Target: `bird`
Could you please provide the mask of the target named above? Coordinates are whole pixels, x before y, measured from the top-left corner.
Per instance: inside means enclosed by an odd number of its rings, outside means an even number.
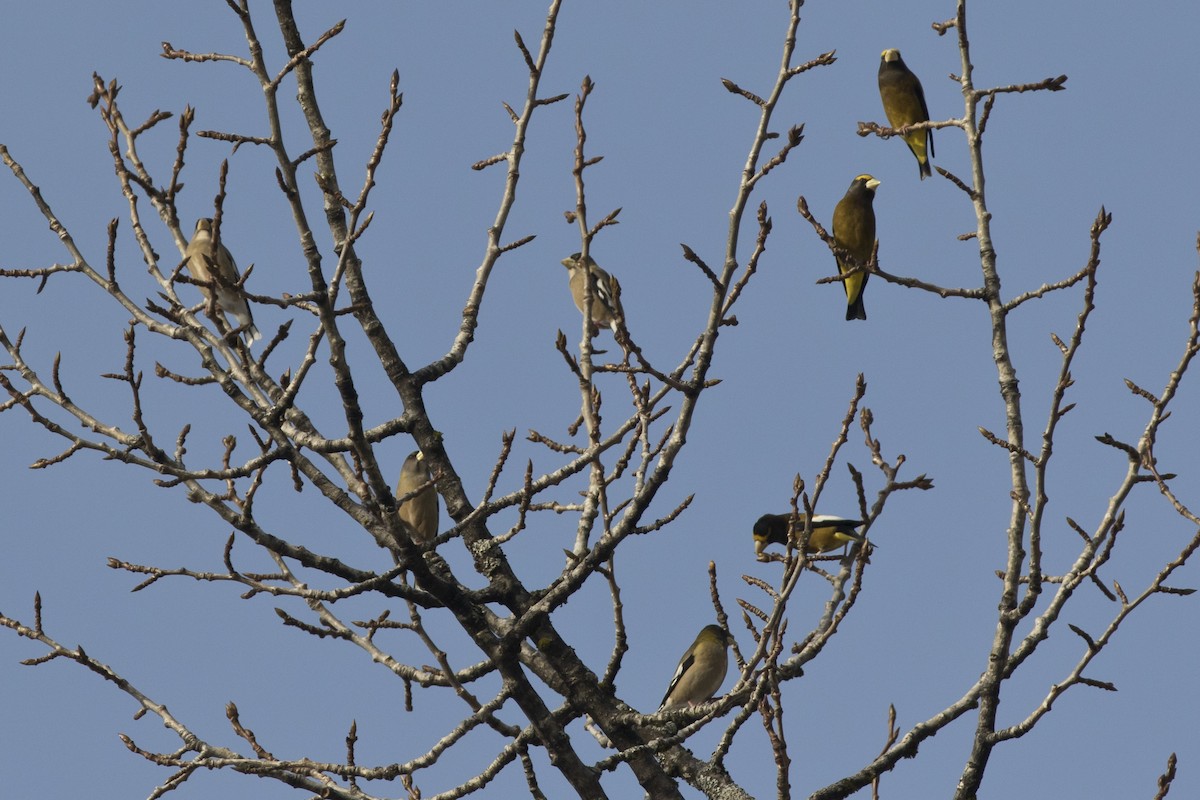
[[[401,469],[396,491],[397,499],[416,492],[414,496],[399,505],[398,514],[400,518],[409,528],[414,541],[419,544],[427,544],[436,537],[438,530],[439,507],[438,496],[433,486],[428,485],[433,478],[422,452],[418,450],[408,455]]]
[[[929,121],[929,114],[922,86],[918,78],[906,66],[898,49],[887,49],[882,52],[878,78],[879,91],[886,115],[892,128],[899,128],[916,123]],[[908,132],[902,136],[918,162],[921,181],[932,174],[929,159],[935,154],[931,128]]]
[[[734,641],[732,636],[715,623],[703,628],[680,660],[659,708],[663,710],[686,705],[690,706],[707,701],[717,692],[724,680],[728,664],[727,647]]]
[[[598,266],[589,255],[585,264],[590,267],[592,281],[591,318],[590,332],[592,336],[598,335],[598,325],[607,325],[616,335],[619,321],[623,322],[624,316],[620,299],[621,289],[618,280]],[[584,314],[585,292],[588,270],[581,258],[581,253],[576,252],[560,262],[569,270],[569,286],[575,305]]]
[[[217,310],[233,315],[251,343],[261,338],[261,334],[254,324],[250,308],[238,285],[240,276],[235,260],[223,243],[215,249],[212,237],[213,219],[201,218],[196,221],[194,234],[185,251],[185,257],[191,277],[200,284],[200,288],[208,306],[215,290]]]
[[[864,524],[861,520],[855,520],[826,515],[814,515],[811,534],[805,550],[809,554],[828,552],[851,542],[866,543],[866,537],[854,530]],[[761,555],[768,544],[788,545],[792,513],[779,514],[764,514],[753,525],[753,536],[756,555]],[[806,515],[802,513],[797,515],[793,530],[798,541],[806,525]]]
[[[873,250],[875,239],[875,217],[873,207],[874,192],[881,182],[867,174],[862,174],[855,177],[846,193],[835,207],[832,224],[832,235],[837,245],[845,249],[864,268],[843,281],[847,301],[846,320],[867,319],[862,297],[869,275],[865,268]],[[855,266],[837,257],[839,272],[843,274],[851,271]]]

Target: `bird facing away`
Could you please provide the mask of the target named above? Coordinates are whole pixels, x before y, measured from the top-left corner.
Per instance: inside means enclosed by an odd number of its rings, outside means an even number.
[[[594,260],[589,256],[586,262],[590,267],[592,281],[591,322],[590,329],[592,337],[598,334],[598,326],[606,325],[616,334],[618,330],[618,320],[623,321],[624,317],[620,299],[621,288],[617,280],[598,266]],[[575,253],[560,262],[569,270],[569,286],[575,305],[584,314],[585,299],[588,271],[579,253]]]
[[[866,538],[855,530],[864,523],[860,520],[852,520],[826,515],[814,515],[812,529],[805,551],[810,554],[828,552],[851,542],[866,543]],[[753,536],[756,555],[761,555],[768,544],[789,545],[789,526],[792,516],[789,512],[784,514],[766,514],[760,517],[753,526]],[[806,515],[799,514],[794,526],[795,536],[799,538],[805,527]]]
[[[881,183],[867,173],[855,177],[846,193],[835,207],[832,224],[832,235],[836,243],[850,253],[859,264],[865,266],[869,260],[875,243],[875,219],[873,204],[876,189]],[[843,283],[847,299],[846,320],[867,319],[863,299],[863,293],[870,274],[864,269],[845,279]],[[837,258],[839,272],[843,274],[850,272],[855,266],[841,258]]]
[[[198,282],[206,303],[206,309],[211,307],[212,294],[215,290],[217,311],[232,314],[250,342],[260,339],[261,335],[254,323],[250,308],[238,285],[240,275],[236,263],[228,249],[222,244],[215,249],[212,234],[213,219],[200,217],[196,223],[194,234],[185,251],[185,257],[191,277]]]
[[[660,710],[686,705],[690,706],[707,701],[717,692],[724,680],[728,663],[727,648],[734,638],[717,625],[711,624],[704,627],[681,659],[660,705]]]
[[[419,544],[427,544],[437,536],[439,511],[438,496],[432,485],[427,485],[432,479],[432,475],[421,451],[414,451],[406,459],[401,470],[396,490],[397,499],[417,491],[415,496],[401,503],[398,509],[399,518],[409,526],[414,541]],[[425,488],[417,492],[423,485]]]
[[[885,112],[891,127],[895,129],[916,123],[929,121],[929,115],[922,86],[918,78],[907,68],[898,49],[889,49],[882,52],[878,78],[879,91]],[[934,156],[932,129],[910,131],[902,136],[918,162],[921,180],[932,174],[929,159]]]

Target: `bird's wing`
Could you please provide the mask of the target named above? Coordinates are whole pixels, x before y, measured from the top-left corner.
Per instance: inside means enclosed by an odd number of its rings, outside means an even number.
[[[660,704],[660,707],[666,703],[668,699],[684,677],[691,669],[695,662],[695,653],[693,647],[681,660],[672,678]]]

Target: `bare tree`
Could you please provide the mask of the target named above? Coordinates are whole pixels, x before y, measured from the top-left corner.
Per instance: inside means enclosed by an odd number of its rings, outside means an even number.
[[[778,73],[767,87],[723,83],[758,114],[729,212],[724,252],[712,256],[684,243],[681,257],[710,291],[708,311],[683,354],[671,355],[640,346],[637,325],[619,318],[607,353],[584,318],[578,346],[560,331],[556,344],[562,365],[578,384],[580,412],[565,434],[543,429],[528,434],[552,469],[514,463],[515,431],[507,432],[477,496],[446,446],[426,390],[457,372],[472,351],[496,266],[534,238],[509,231],[531,130],[549,105],[574,102],[574,207],[568,210],[584,261],[622,209],[588,210],[587,177],[600,158],[588,140],[590,77],[572,97],[546,89],[561,2],[553,0],[536,44],[515,33],[515,53],[529,75],[523,104],[506,108],[514,126],[511,144],[473,168],[506,172],[496,211],[453,339],[439,358],[416,364],[389,328],[358,247],[372,224],[372,196],[403,110],[400,78],[392,75],[375,145],[354,188],[314,86],[313,65],[343,25],[305,41],[288,2],[275,3],[276,23],[289,58],[269,64],[248,1],[231,2],[247,44],[245,55],[189,52],[163,43],[163,56],[182,62],[231,62],[258,79],[270,127],[266,135],[193,130],[193,108],[180,112],[174,161],[160,165],[139,155],[146,139],[161,136],[170,112],[127,123],[115,80],[96,75],[90,101],[103,121],[137,252],[146,265],[155,297],[139,300],[122,264],[129,235],[114,217],[104,256],[85,253],[13,154],[0,145],[0,156],[68,251],[67,263],[0,272],[12,279],[91,281],[97,295],[129,315],[123,364],[104,375],[128,392],[129,422],[100,414],[55,363],[27,361],[22,333],[1,319],[3,411],[20,413],[64,443],[61,451],[33,463],[39,469],[91,454],[140,468],[233,528],[217,571],[111,560],[144,590],[174,578],[238,586],[247,598],[274,596],[282,623],[391,670],[411,711],[425,693],[451,693],[461,705],[417,709],[422,727],[438,730],[437,742],[386,763],[363,763],[352,724],[341,761],[278,757],[231,702],[225,711],[235,739],[222,743],[140,687],[119,654],[95,655],[57,640],[35,597],[31,614],[0,617],[6,628],[44,648],[26,663],[70,660],[105,679],[176,735],[175,747],[154,749],[121,735],[129,750],[164,769],[155,798],[209,769],[265,777],[318,796],[350,799],[393,796],[397,779],[409,797],[455,798],[481,792],[504,771],[520,771],[532,797],[547,797],[550,780],[585,798],[610,797],[609,773],[626,774],[651,798],[683,797],[682,783],[708,797],[793,796],[785,697],[869,591],[871,545],[853,547],[844,557],[810,555],[811,520],[838,462],[847,462],[867,535],[882,523],[893,495],[934,485],[875,435],[861,375],[841,420],[823,420],[834,441],[823,466],[794,482],[791,537],[774,580],[747,575],[735,616],[710,565],[711,604],[720,625],[736,634],[733,684],[712,702],[645,714],[615,688],[628,649],[617,551],[633,537],[653,535],[680,519],[692,498],[666,505],[659,496],[696,432],[694,417],[718,381],[712,369],[776,224],[756,192],[804,142],[803,126],[777,120],[777,105],[794,80],[837,61],[832,51],[806,59],[795,53],[802,1],[793,0],[781,23]],[[922,126],[961,135],[972,171],[964,177],[935,166],[975,212],[980,284],[950,287],[891,273],[877,253],[859,268],[884,281],[978,307],[989,327],[1006,428],[981,434],[1006,453],[1012,482],[1006,556],[987,670],[939,712],[906,728],[889,719],[880,753],[826,786],[804,789],[813,798],[844,797],[873,784],[960,718],[973,719],[974,731],[955,797],[976,798],[995,748],[1031,731],[1064,693],[1077,687],[1114,688],[1087,671],[1130,615],[1154,596],[1190,594],[1170,581],[1200,543],[1197,533],[1135,591],[1106,578],[1102,570],[1120,555],[1126,502],[1139,483],[1153,484],[1189,527],[1200,526],[1157,463],[1154,445],[1200,342],[1200,277],[1192,282],[1193,308],[1177,366],[1155,391],[1127,384],[1148,406],[1144,432],[1135,443],[1100,437],[1128,465],[1093,527],[1072,522],[1079,544],[1061,575],[1043,571],[1048,487],[1060,422],[1071,409],[1072,370],[1092,312],[1103,236],[1113,217],[1100,207],[1090,233],[1090,256],[1077,272],[1006,298],[993,242],[983,163],[984,132],[1003,95],[1064,89],[1067,76],[986,89],[975,86],[965,0],[959,0],[955,16],[933,27],[957,36],[964,115],[896,130],[864,121],[859,134],[887,138]],[[189,150],[196,135],[272,158],[279,192],[288,205],[305,258],[290,291],[260,295],[249,267],[236,280],[196,274],[187,257],[190,228],[177,214]],[[1080,308],[1071,336],[1055,339],[1062,361],[1039,442],[1024,431],[1030,407],[1017,388],[1018,367],[1007,338],[1010,314],[1032,300],[1071,291]],[[1079,640],[1078,658],[1013,725],[999,722],[1002,691],[1055,629],[1067,625]],[[379,546],[374,559],[349,551],[341,534],[314,547],[271,522],[278,483],[292,485],[300,503],[329,503],[347,527]],[[569,518],[576,533],[557,574],[543,582],[523,578],[515,546],[535,515]],[[223,403],[218,427],[237,417],[250,438],[218,433],[209,419],[169,429],[145,378],[147,339],[156,354],[152,382]],[[599,583],[609,595],[610,655],[592,664],[576,653],[584,633],[563,629],[563,606]],[[232,291],[287,320],[252,348],[217,302]],[[429,485],[435,486],[452,524],[426,543],[396,511]],[[484,732],[496,742],[486,767],[448,783],[426,781],[436,766]],[[776,769],[772,781],[727,770],[729,753],[760,725]],[[431,470],[430,483],[400,495],[385,464],[410,437]],[[1090,631],[1063,621],[1063,610],[1083,589],[1101,593],[1114,604],[1103,628]],[[809,631],[789,613],[801,580],[828,582],[824,611]],[[294,80],[305,129],[289,130],[280,90]],[[846,256],[803,196],[797,209],[832,252]],[[844,448],[861,435],[873,469],[863,472],[848,464]],[[333,246],[321,248],[308,176],[312,174]],[[702,758],[686,745],[709,725],[720,729],[714,750]],[[213,204],[212,237],[220,242],[228,161]],[[383,373],[391,395],[382,400],[365,391],[369,364]],[[163,256],[150,244],[158,230],[168,231],[178,251]],[[269,572],[246,568],[251,558],[267,558]],[[336,417],[313,398],[336,397]],[[602,302],[591,282],[583,306]],[[377,609],[369,619],[350,616],[364,606]],[[1174,777],[1173,757],[1158,796]]]

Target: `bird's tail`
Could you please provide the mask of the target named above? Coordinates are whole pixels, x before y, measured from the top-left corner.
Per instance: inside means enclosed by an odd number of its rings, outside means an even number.
[[[867,316],[865,310],[862,293],[860,292],[859,296],[852,302],[848,304],[845,319],[848,321],[856,319],[862,320],[866,320]]]

